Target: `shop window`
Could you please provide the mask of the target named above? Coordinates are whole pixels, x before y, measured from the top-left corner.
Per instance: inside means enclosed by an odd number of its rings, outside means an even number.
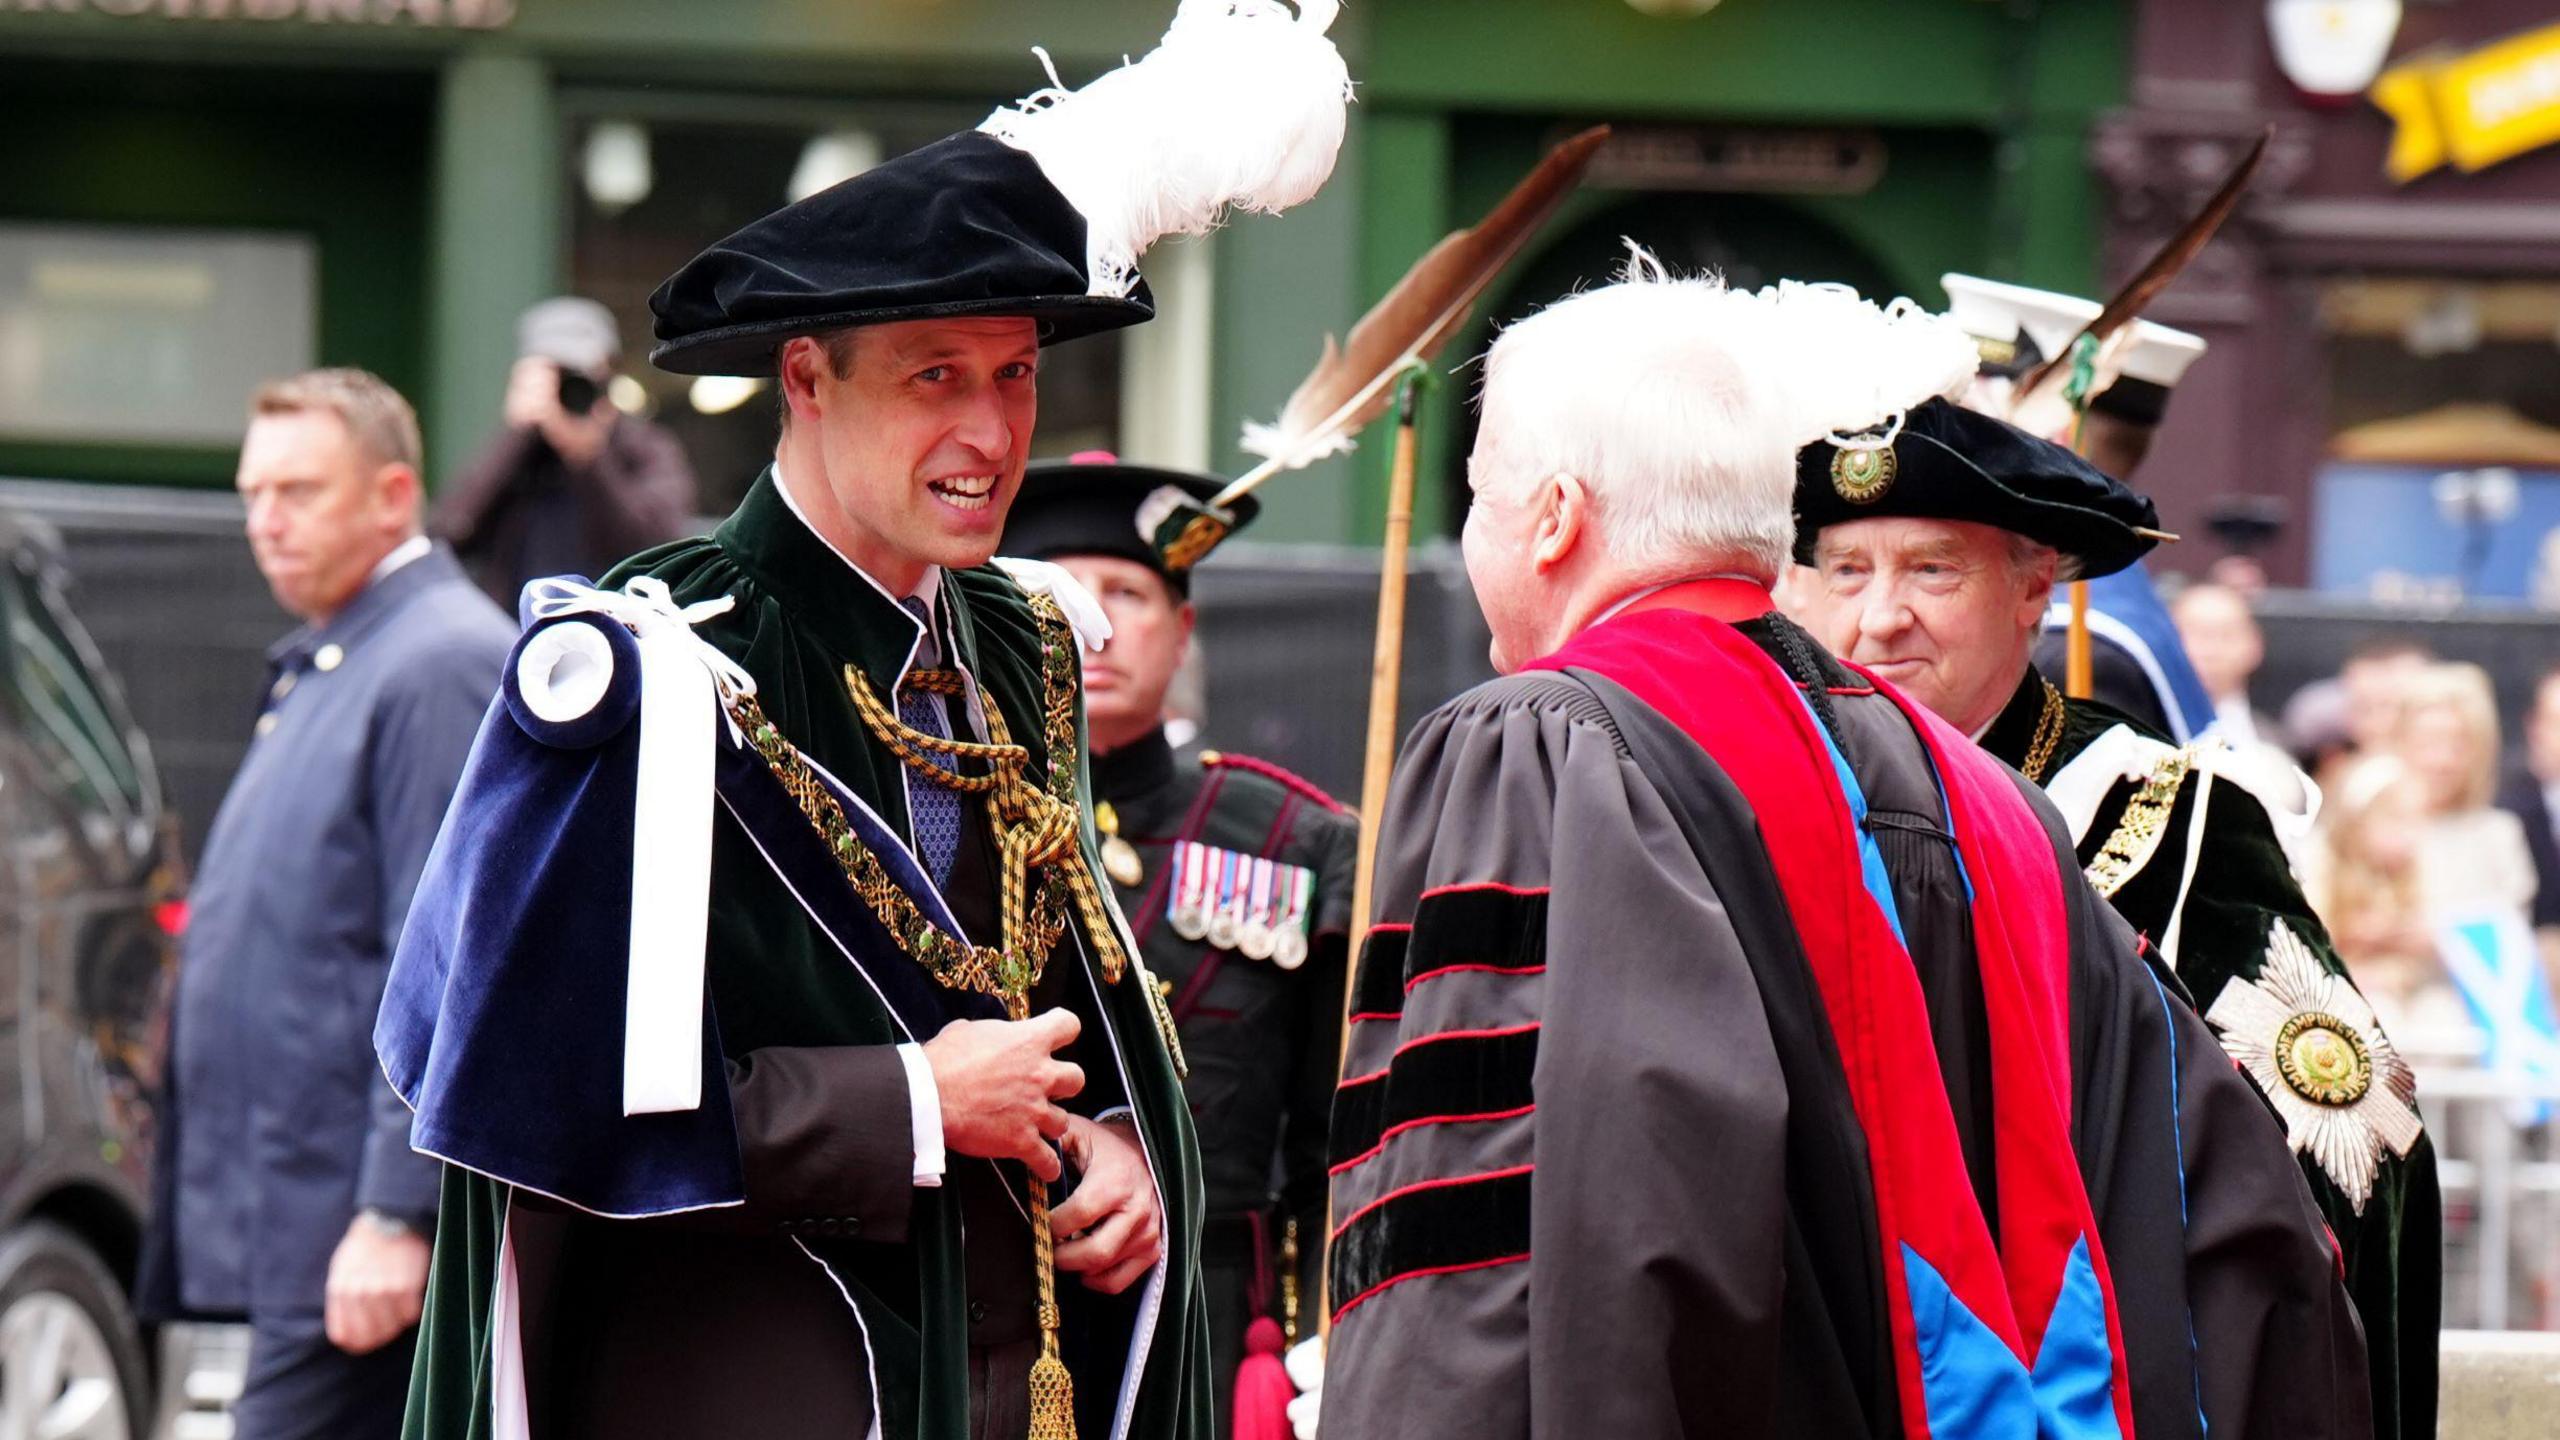
[[[617,399],[668,426],[686,446],[702,482],[702,504],[712,514],[727,510],[772,456],[776,401],[770,387],[666,375],[645,363],[651,322],[646,300],[659,281],[712,241],[801,195],[973,123],[983,111],[962,114],[932,107],[890,108],[854,114],[761,101],[618,99],[598,95],[574,103],[568,160],[572,179],[571,287],[614,308],[624,334],[629,384],[617,386]],[[1036,455],[1119,447],[1124,343],[1115,334],[1062,346],[1043,359]]]
[[[2334,278],[2321,286],[2319,315],[2327,352],[2329,445],[2317,488],[2316,582],[2323,588],[2388,600],[2448,603],[2462,599],[2560,600],[2560,281],[2493,281],[2415,276],[2358,276]]]
[[[313,363],[316,310],[316,249],[305,236],[134,226],[79,226],[0,222],[0,440],[232,446],[242,437],[251,390],[261,377],[307,370]]]

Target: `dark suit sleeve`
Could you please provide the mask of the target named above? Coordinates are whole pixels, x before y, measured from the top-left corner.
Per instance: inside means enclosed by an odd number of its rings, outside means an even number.
[[[914,1158],[909,1093],[903,1066],[893,1045],[762,1049],[728,1065],[732,1107],[745,1166],[746,1202],[731,1212],[704,1212],[726,1228],[840,1234],[889,1243],[905,1240],[914,1187]]]
[[[367,981],[376,1006],[426,860],[497,681],[507,646],[502,626],[436,638],[403,665],[372,720],[368,801],[376,857],[382,924],[379,959]],[[421,1222],[434,1216],[440,1183],[439,1163],[410,1149],[411,1112],[377,1068],[368,1099],[371,1121],[358,1171],[357,1204]]]
[[[897,1244],[907,1237],[913,1194],[914,1151],[909,1093],[903,1064],[892,1045],[768,1048],[726,1061],[726,1079],[744,1177],[743,1203],[617,1222],[660,1229],[740,1234],[823,1235]],[[517,1203],[553,1213],[578,1213],[575,1208],[531,1191],[517,1191]]]

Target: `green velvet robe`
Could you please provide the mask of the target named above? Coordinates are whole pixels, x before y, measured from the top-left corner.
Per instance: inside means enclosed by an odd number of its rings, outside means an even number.
[[[712,536],[646,551],[605,577],[606,589],[642,574],[663,579],[680,605],[730,596],[735,608],[696,629],[755,676],[764,712],[784,734],[904,834],[910,833],[899,760],[868,734],[840,677],[845,664],[857,665],[878,694],[893,694],[916,630],[905,613],[791,514],[770,471]],[[1202,1196],[1198,1153],[1180,1083],[1139,968],[1107,984],[1074,934],[1058,946],[1035,1004],[1068,1003],[1086,1022],[1079,1048],[1093,1094],[1131,1105],[1166,1209],[1160,1286],[1104,1300],[1062,1275],[1058,1288],[1082,1440],[1124,1436],[1169,1440],[1210,1434],[1207,1335],[1196,1290]],[[724,812],[714,842],[708,981],[722,1048],[731,1061],[765,1047],[875,1046],[903,1040],[891,1016],[814,926]],[[962,1440],[969,1422],[969,1295],[957,1188],[915,1189],[903,1244],[863,1244],[774,1236],[824,1255],[859,1311],[885,1436]],[[450,1167],[405,1433],[409,1440],[475,1440],[492,1434],[492,1298],[512,1192],[500,1183]],[[1041,635],[1021,589],[998,568],[945,573],[939,596],[947,658],[977,677],[1042,776]],[[758,1353],[701,1355],[706,1372],[754,1374]],[[794,1376],[769,1372],[754,1380],[788,1396]],[[540,1394],[542,1355],[528,1346],[529,1388]],[[1144,1369],[1124,1393],[1123,1370],[1134,1353]],[[527,1277],[525,1314],[544,1303]],[[1099,876],[1088,814],[1084,847]],[[866,1363],[858,1347],[841,1358],[851,1368]]]
[[[2404,1157],[2384,1152],[2372,1193],[2361,1210],[2310,1154],[2300,1156],[2306,1178],[2337,1240],[2367,1341],[2377,1440],[2425,1440],[2436,1433],[2437,1360],[2442,1288],[2441,1207],[2432,1142],[2422,1134]],[[2240,785],[2217,781],[2213,788],[2172,963],[2200,1015],[2209,1015],[2227,985],[2256,981],[2267,961],[2270,925],[2282,921],[2301,938],[2324,971],[2346,975],[2322,921],[2311,911],[2265,807]],[[2200,789],[2192,773],[2179,787],[2151,857],[2110,896],[2113,907],[2155,947],[2162,945],[2179,902]],[[2036,778],[2046,784],[2102,736],[2120,726],[2168,745],[2140,722],[2095,701],[2066,700],[2062,736]],[[1979,741],[2008,764],[2023,768],[2033,748],[2044,689],[2033,671]],[[2122,822],[2139,785],[2119,778],[2076,840],[2082,864],[2093,862]]]

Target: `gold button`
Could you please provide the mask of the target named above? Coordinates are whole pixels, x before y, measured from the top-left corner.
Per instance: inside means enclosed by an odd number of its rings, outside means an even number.
[[[277,679],[271,688],[271,698],[280,701],[289,695],[295,686],[298,677],[293,673],[288,672]]]
[[[255,735],[262,737],[272,732],[278,723],[278,718],[273,712],[261,714],[254,726]]]
[[[324,673],[334,671],[345,659],[345,651],[340,645],[333,643],[321,647],[314,655],[313,660],[315,668]]]

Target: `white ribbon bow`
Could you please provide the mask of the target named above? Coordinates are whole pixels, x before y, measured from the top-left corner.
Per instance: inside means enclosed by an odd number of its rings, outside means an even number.
[[[639,750],[632,824],[631,896],[624,1042],[623,1111],[626,1115],[691,1111],[701,1105],[703,1012],[717,732],[715,717],[727,716],[718,699],[754,695],[755,679],[726,654],[693,633],[693,627],[733,608],[729,595],[680,607],[663,581],[643,575],[610,592],[559,578],[537,580],[528,588],[537,621],[590,613],[620,623],[634,635],[640,658]],[[520,691],[548,683],[548,672],[531,674],[532,645],[517,665]],[[579,691],[589,709],[607,688],[590,673]],[[556,707],[540,712],[561,720],[585,711]],[[611,651],[601,651],[602,682],[610,682]]]
[[[1083,584],[1062,567],[1051,562],[1013,557],[997,557],[994,563],[1008,573],[1026,592],[1047,595],[1057,602],[1083,648],[1099,652],[1112,636],[1112,626],[1101,604]]]

